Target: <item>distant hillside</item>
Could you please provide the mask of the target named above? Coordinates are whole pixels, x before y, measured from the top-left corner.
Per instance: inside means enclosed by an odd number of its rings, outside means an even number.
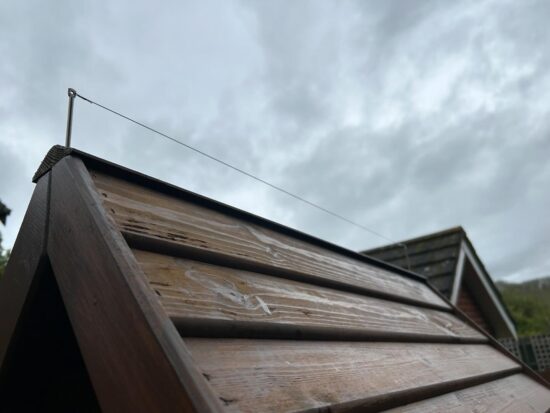
[[[501,282],[496,283],[508,308],[512,314],[517,326],[519,336],[538,334],[550,334],[550,277],[546,277],[517,284]]]

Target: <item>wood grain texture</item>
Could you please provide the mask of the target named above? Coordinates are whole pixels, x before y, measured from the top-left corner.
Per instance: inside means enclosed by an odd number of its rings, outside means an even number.
[[[178,333],[151,292],[144,276],[124,240],[106,214],[83,163],[78,158],[66,157],[53,167],[50,207],[50,229],[47,249],[58,285],[92,382],[103,411],[126,412],[219,412],[219,402],[212,396],[208,384],[193,366]]]
[[[485,337],[449,313],[359,295],[266,275],[239,270],[137,250],[132,250],[164,308],[183,334],[247,335],[265,338],[269,335],[288,338],[307,337],[338,339],[386,339],[446,341],[475,340],[479,342],[486,341]]]
[[[198,365],[230,412],[276,412],[305,411],[316,412],[373,411],[403,400],[411,401],[411,395],[436,392],[446,385],[452,392],[454,384],[464,386],[465,380],[473,380],[477,377],[506,372],[510,373],[520,370],[519,365],[489,346],[475,345],[390,343],[328,342],[265,340],[212,339],[186,338],[186,343]]]
[[[393,297],[398,299],[450,309],[449,305],[439,297],[425,284],[360,261],[251,223],[239,220],[219,212],[97,172],[92,172],[93,179],[102,196],[106,209],[110,212],[122,231],[128,234],[183,247],[190,255],[202,253],[215,254],[238,263],[239,267],[254,265],[272,269],[285,276],[301,277],[311,281],[320,280],[336,285],[352,286],[367,292]]]
[[[512,376],[468,388],[433,398],[410,404],[386,411],[388,413],[438,413],[443,412],[454,413],[546,413],[550,408],[550,390],[523,374],[518,374]]]
[[[8,262],[4,275],[0,280],[0,370],[6,356],[11,342],[16,331],[16,327],[26,304],[32,294],[32,286],[40,271],[40,267],[45,255],[46,228],[48,208],[49,176],[44,176],[36,186]]]

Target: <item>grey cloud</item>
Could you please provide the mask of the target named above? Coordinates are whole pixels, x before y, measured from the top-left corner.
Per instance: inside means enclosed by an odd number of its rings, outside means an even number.
[[[319,203],[396,240],[459,224],[464,225],[483,259],[495,276],[517,279],[550,273],[550,263],[542,250],[550,241],[549,221],[546,217],[550,168],[546,159],[550,149],[548,104],[550,80],[547,71],[550,49],[546,2],[458,1],[411,1],[303,2],[281,5],[265,2],[173,2],[157,7],[144,2],[123,2],[100,6],[93,2],[47,5],[41,2],[0,5],[0,88],[0,170],[14,182],[3,180],[0,195],[15,211],[6,230],[6,241],[12,243],[32,187],[29,179],[49,145],[63,141],[67,86],[76,86],[81,93],[120,110],[227,161]],[[383,244],[387,241],[342,223],[89,105],[78,100],[75,115],[74,145],[97,155],[355,249]]]

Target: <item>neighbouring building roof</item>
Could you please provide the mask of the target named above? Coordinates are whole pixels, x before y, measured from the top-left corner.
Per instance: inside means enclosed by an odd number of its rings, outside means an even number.
[[[467,410],[477,409],[543,412],[550,406],[550,391],[547,383],[475,325],[420,276],[86,154],[75,150],[59,151],[36,177],[37,185],[0,286],[0,401],[11,410],[24,411],[209,412],[294,412],[363,411],[438,412],[456,408]]]
[[[406,268],[427,278],[430,283],[488,332],[499,338],[510,337],[517,337],[514,322],[489,274],[475,250],[465,231],[462,227],[455,227],[446,230],[403,241],[382,247],[362,251],[362,254],[367,255],[399,267]]]

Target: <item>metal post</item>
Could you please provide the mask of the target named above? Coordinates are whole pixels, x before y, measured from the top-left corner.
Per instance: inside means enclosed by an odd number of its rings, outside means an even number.
[[[69,98],[68,107],[68,115],[67,119],[66,138],[65,145],[68,149],[70,147],[71,143],[72,122],[73,112],[74,100],[77,95],[77,91],[71,88],[68,88],[68,94]]]

